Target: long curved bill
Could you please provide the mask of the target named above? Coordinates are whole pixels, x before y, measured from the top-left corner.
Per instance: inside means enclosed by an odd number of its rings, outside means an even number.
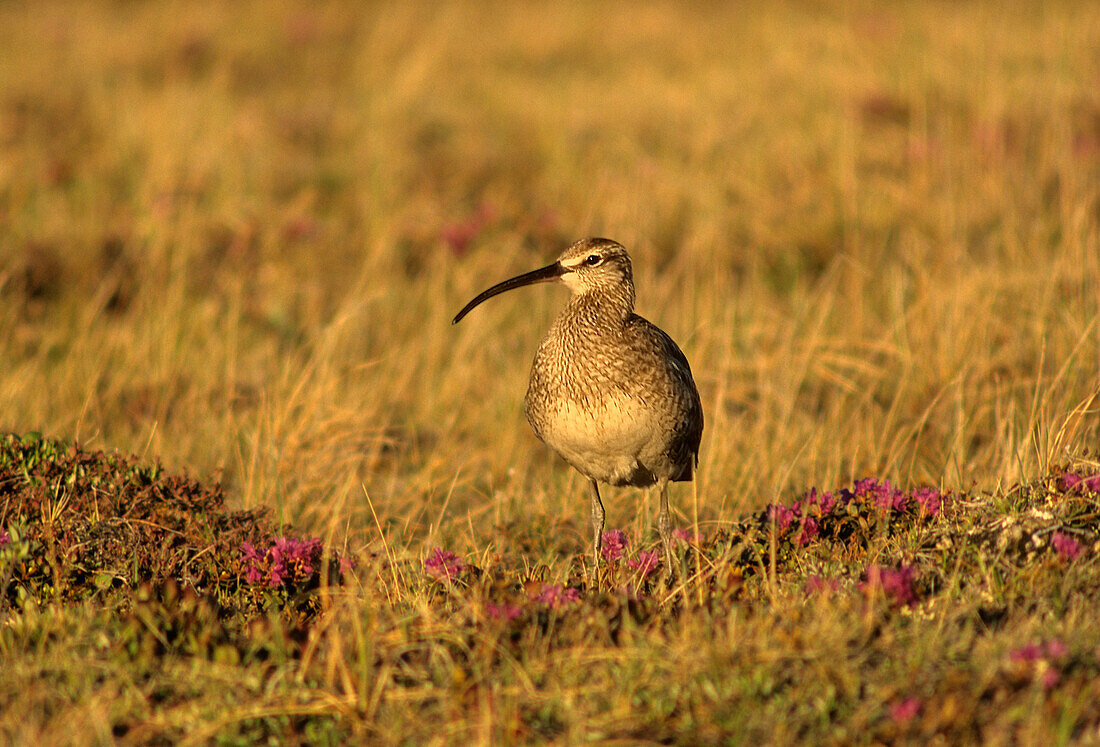
[[[474,308],[489,298],[504,292],[527,285],[556,280],[568,271],[559,261],[542,268],[528,272],[504,281],[489,288],[478,295],[467,304],[452,320],[452,324],[456,324],[460,321]]]

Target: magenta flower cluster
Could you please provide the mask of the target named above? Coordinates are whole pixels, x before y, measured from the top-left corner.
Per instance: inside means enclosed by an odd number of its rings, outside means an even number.
[[[529,600],[532,605],[536,605],[554,610],[558,610],[567,605],[575,604],[581,601],[581,595],[579,589],[572,587],[566,587],[555,584],[543,584],[534,591],[529,591]],[[488,602],[483,607],[486,617],[490,619],[505,622],[510,622],[522,616],[524,612],[524,605],[507,602],[496,603]]]
[[[822,522],[831,515],[847,513],[849,504],[869,505],[882,512],[909,513],[932,517],[939,515],[943,507],[943,495],[935,488],[925,487],[906,492],[901,490],[886,480],[880,481],[873,478],[866,478],[856,482],[851,489],[846,488],[833,492],[821,492],[814,488],[804,494],[791,505],[773,504],[768,507],[767,517],[779,533],[795,532],[794,541],[800,546],[804,546],[818,537],[822,530]]]
[[[487,616],[492,619],[508,622],[516,619],[522,615],[522,608],[518,605],[507,603],[499,604],[491,603],[487,603],[484,608]]]
[[[912,497],[916,502],[920,512],[925,515],[932,517],[938,516],[941,513],[943,504],[943,497],[939,490],[929,487],[923,487],[913,492]]]
[[[697,544],[702,542],[703,540],[702,534],[683,528],[678,528],[672,531],[672,535],[674,539],[687,543],[693,543]]]
[[[1067,473],[1061,478],[1062,489],[1067,491],[1100,493],[1100,474],[1089,476],[1084,476],[1077,473]]]
[[[768,518],[775,526],[778,532],[782,534],[789,531],[793,525],[799,529],[794,541],[800,546],[805,546],[820,534],[820,525],[817,517],[808,513],[807,504],[801,499],[792,506],[788,506],[781,504],[773,504],[768,507]],[[831,500],[831,494],[824,494],[830,496]]]
[[[606,562],[614,562],[623,559],[625,555],[630,542],[627,533],[620,529],[612,529],[603,533],[600,552]],[[641,578],[646,579],[660,564],[659,556],[656,551],[639,551],[635,557],[625,560],[628,567],[639,572]]]
[[[882,594],[893,604],[897,606],[911,606],[919,600],[916,586],[917,576],[916,569],[909,565],[903,565],[897,569],[890,569],[874,564],[870,564],[863,574],[863,580],[858,584],[858,588],[868,596]]]
[[[768,517],[770,521],[774,523],[779,532],[786,532],[800,515],[800,506],[789,507],[783,504],[773,504],[768,507]]]
[[[1052,546],[1058,555],[1067,560],[1073,560],[1079,557],[1083,551],[1083,547],[1081,543],[1071,535],[1058,531],[1052,533],[1051,542]]]
[[[1064,642],[1057,638],[1043,643],[1032,642],[1009,652],[1009,660],[1015,663],[1034,663],[1045,659],[1050,660],[1058,660],[1064,658],[1068,650]]]
[[[1061,680],[1060,662],[1067,656],[1068,648],[1060,639],[1055,638],[1043,643],[1031,643],[1009,652],[1008,659],[1014,666],[1031,670],[1035,674],[1045,689],[1053,689]]]
[[[841,491],[841,502],[846,503],[852,499],[865,501],[870,500],[879,510],[903,513],[915,510],[927,516],[936,516],[942,511],[942,495],[937,489],[925,487],[908,492],[904,492],[886,480],[880,481],[873,478],[866,478],[856,482],[853,491]]]
[[[471,241],[496,219],[496,209],[490,204],[484,201],[474,213],[463,220],[446,224],[440,229],[440,236],[455,256],[460,257],[465,254]]]
[[[453,580],[462,574],[466,569],[466,563],[459,556],[452,552],[437,547],[432,550],[424,562],[425,573],[438,580]]]
[[[242,558],[246,565],[243,578],[250,584],[265,584],[270,587],[276,587],[308,580],[318,569],[322,551],[321,539],[315,538],[298,539],[291,537],[281,537],[276,539],[272,546],[261,552],[251,543],[245,541],[241,546]]]
[[[628,537],[624,531],[619,529],[613,529],[603,533],[600,552],[605,561],[611,562],[619,560],[623,555],[629,542]]]
[[[557,609],[566,604],[571,604],[579,602],[581,598],[579,590],[572,587],[563,587],[552,584],[544,585],[539,593],[535,598],[535,601],[552,609]]]
[[[9,544],[11,540],[10,535],[6,529],[0,529],[0,546],[3,546]]]
[[[918,698],[910,696],[895,702],[891,705],[889,711],[891,720],[896,724],[901,725],[906,723],[918,715],[922,709],[922,703]]]
[[[652,550],[650,551],[640,551],[636,557],[627,561],[627,565],[632,569],[637,571],[643,580],[654,572],[659,565],[659,557],[657,551]]]

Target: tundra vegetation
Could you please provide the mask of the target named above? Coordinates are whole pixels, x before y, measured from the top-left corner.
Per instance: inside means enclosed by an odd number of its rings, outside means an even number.
[[[0,4],[0,530],[0,736],[18,743],[311,740],[437,743],[624,740],[703,742],[1100,740],[1100,7],[1089,3],[745,4],[212,2],[182,4],[73,1]],[[531,435],[520,408],[531,356],[565,292],[537,286],[498,299],[458,328],[448,322],[464,301],[491,283],[546,262],[581,235],[614,237],[633,254],[640,312],[671,333],[690,358],[707,416],[697,483],[673,488],[677,583],[662,586],[655,499],[635,490],[608,490],[602,588],[586,584],[587,487]]]

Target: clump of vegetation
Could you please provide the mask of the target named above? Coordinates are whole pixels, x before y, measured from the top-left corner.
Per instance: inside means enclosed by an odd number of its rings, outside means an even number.
[[[222,615],[249,617],[274,605],[290,617],[310,618],[319,610],[315,590],[327,576],[339,580],[339,567],[323,551],[319,540],[288,537],[289,527],[276,528],[267,509],[228,511],[221,485],[203,483],[183,475],[166,474],[158,463],[144,463],[135,457],[90,450],[37,435],[2,434],[0,446],[0,601],[18,608],[31,603],[91,601],[110,607],[131,608],[137,590],[145,603],[159,595],[178,599],[181,593],[209,603]]]
[[[799,713],[801,671],[826,650],[842,657],[865,684],[856,690],[836,689],[814,717],[791,723],[791,737],[814,739],[853,723],[878,739],[972,738],[999,719],[993,710],[1038,699],[1047,706],[1091,698],[1100,669],[1091,629],[1035,629],[1027,623],[1040,610],[1078,609],[1100,589],[1100,543],[1094,518],[1100,510],[1094,475],[1059,467],[1053,475],[995,494],[947,492],[923,486],[906,490],[870,477],[833,491],[808,490],[789,503],[773,503],[708,535],[677,529],[675,580],[664,582],[656,549],[618,528],[607,531],[602,549],[605,562],[599,588],[588,586],[583,553],[564,558],[568,566],[518,568],[495,557],[483,562],[437,546],[424,556],[367,554],[355,575],[362,585],[349,595],[332,584],[352,577],[350,561],[326,555],[320,540],[296,538],[287,526],[276,531],[265,511],[226,511],[221,487],[166,473],[157,464],[33,436],[0,438],[0,570],[9,629],[0,638],[0,648],[16,646],[44,623],[37,610],[101,610],[89,618],[111,634],[99,655],[170,705],[183,708],[193,696],[186,680],[167,682],[164,675],[182,666],[233,667],[243,672],[298,671],[305,687],[333,687],[336,662],[352,658],[375,686],[406,693],[406,716],[432,709],[432,699],[457,683],[505,680],[510,661],[536,672],[554,659],[599,650],[607,663],[590,672],[569,669],[541,675],[579,688],[592,678],[614,677],[616,658],[634,652],[660,668],[655,648],[671,647],[694,665],[679,694],[667,692],[607,735],[625,739],[657,736],[707,739],[736,732],[749,704],[763,700],[781,711]],[[328,738],[376,732],[376,721],[315,704],[290,720],[259,717],[233,726],[239,735]],[[728,648],[727,671],[690,650],[703,629],[725,641],[731,619],[747,630],[772,628],[771,636],[806,638],[784,662],[768,660],[765,638],[750,632],[747,647]],[[955,629],[951,658],[906,665],[921,677],[900,679],[889,658],[901,641],[928,646],[925,618]],[[507,737],[550,738],[571,734],[578,726],[557,707],[520,705]],[[138,711],[126,710],[111,722],[114,736],[179,735],[180,721],[151,726]],[[1072,735],[1100,721],[1100,710],[1084,707],[1069,723]],[[726,688],[728,702],[705,696],[714,687]]]
[[[790,504],[775,504],[729,524],[708,538],[685,529],[677,529],[676,578],[670,591],[656,572],[662,562],[654,549],[630,552],[631,538],[621,528],[604,532],[601,585],[632,597],[658,595],[666,608],[682,603],[674,589],[690,587],[698,598],[759,599],[773,592],[776,584],[802,585],[808,591],[837,591],[844,585],[869,596],[881,595],[901,606],[911,606],[945,586],[947,570],[963,558],[977,564],[990,554],[1019,571],[1036,567],[1057,570],[1100,551],[1100,531],[1094,519],[1100,509],[1100,491],[1088,489],[1088,479],[1067,472],[1013,488],[1003,498],[979,494],[957,496],[928,486],[902,491],[889,482],[868,478],[834,491],[809,490]],[[481,568],[451,551],[436,546],[423,561],[423,573],[445,591],[468,590],[480,586],[484,590],[523,589],[528,602],[557,608],[559,601],[581,602],[581,592],[593,592],[585,580],[582,555],[574,557],[567,587],[511,578],[511,585],[491,580],[499,569]],[[490,594],[485,603],[493,618],[518,609],[516,595],[495,598]],[[822,568],[835,569],[831,577],[813,571]]]
[[[996,493],[943,492],[929,487],[901,490],[886,481],[869,478],[827,493],[812,488],[789,504],[774,504],[704,537],[684,529],[677,532],[681,578],[668,589],[650,572],[648,550],[636,549],[624,530],[610,530],[604,538],[605,586],[599,591],[585,587],[582,555],[574,556],[568,585],[543,583],[537,575],[510,578],[501,566],[481,567],[451,551],[435,547],[423,562],[422,575],[431,581],[429,598],[450,646],[473,651],[487,635],[514,659],[524,661],[526,648],[536,644],[550,654],[603,646],[623,652],[660,641],[675,641],[689,661],[693,635],[715,635],[732,617],[746,630],[744,642],[718,634],[730,647],[729,672],[701,674],[694,684],[708,688],[723,683],[731,703],[768,702],[780,712],[801,713],[812,706],[797,699],[826,697],[817,716],[791,726],[790,736],[805,739],[832,733],[843,724],[879,739],[970,739],[1006,728],[1001,710],[1037,702],[1048,711],[1094,698],[1100,661],[1095,625],[1032,627],[1036,614],[1075,618],[1090,608],[1100,583],[1100,536],[1095,518],[1100,510],[1100,491],[1090,489],[1091,479],[1057,466],[1053,475]],[[620,738],[684,735],[700,738],[743,732],[740,707],[713,701],[690,690],[666,705],[676,717],[663,723],[652,713],[613,735]],[[800,681],[820,655],[857,663],[848,684]],[[1066,734],[1081,734],[1100,723],[1100,708],[1075,709]],[[770,626],[790,661],[764,663],[771,645],[756,637]],[[545,714],[529,721],[541,736],[569,733],[566,725]],[[942,625],[951,629],[945,652],[927,650]],[[928,661],[911,660],[896,647],[916,645]],[[478,662],[454,663],[475,677]],[[757,724],[761,735],[774,732],[774,725]]]

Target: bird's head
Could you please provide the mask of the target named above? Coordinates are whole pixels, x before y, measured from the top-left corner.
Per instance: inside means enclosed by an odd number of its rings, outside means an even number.
[[[575,242],[560,255],[556,263],[564,269],[561,279],[575,295],[605,289],[613,289],[623,286],[633,287],[632,265],[628,254],[622,245],[612,240],[601,238],[587,238]]]
[[[542,268],[511,278],[489,288],[470,301],[454,318],[452,323],[457,323],[476,306],[491,297],[512,289],[541,282],[562,281],[576,296],[602,291],[620,296],[626,300],[628,308],[633,306],[634,291],[631,261],[624,247],[615,241],[602,238],[586,238],[576,242],[566,249],[555,262]]]

